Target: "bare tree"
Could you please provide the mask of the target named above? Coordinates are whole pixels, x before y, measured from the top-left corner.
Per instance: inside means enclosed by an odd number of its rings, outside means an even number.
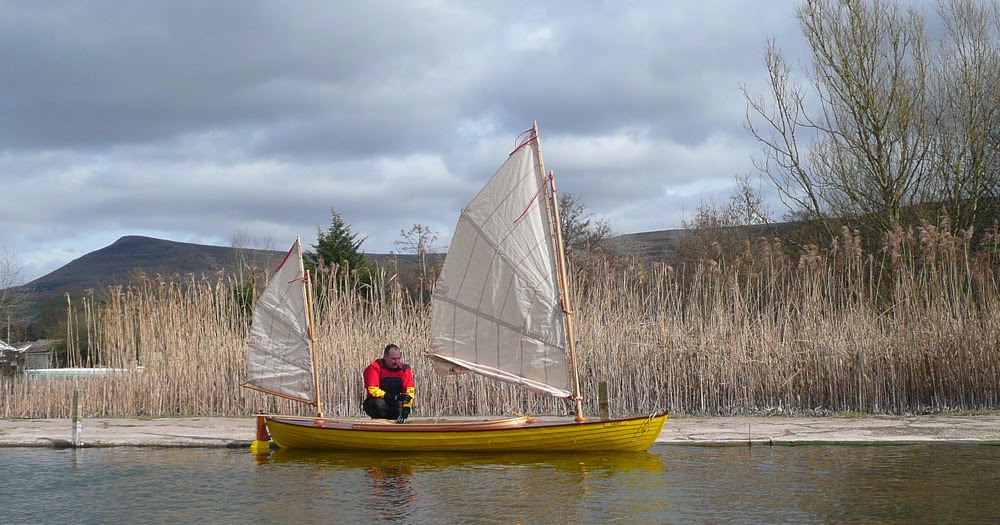
[[[735,226],[750,226],[767,224],[772,221],[771,212],[758,188],[754,188],[750,175],[746,174],[738,174],[735,176],[736,182],[736,188],[734,194],[730,196],[729,205],[727,209],[730,223]]]
[[[785,204],[802,219],[853,218],[885,231],[901,219],[904,208],[918,200],[927,174],[929,149],[926,86],[924,19],[917,11],[900,9],[896,3],[886,0],[808,0],[798,8],[797,16],[812,53],[812,67],[804,73],[812,88],[809,95],[792,80],[792,71],[774,42],[768,43],[765,58],[770,80],[770,103],[743,90],[747,101],[746,129],[762,145],[763,159],[757,161],[757,168],[771,180]],[[819,109],[809,113],[806,101],[814,99]]]
[[[735,191],[723,206],[704,201],[700,202],[696,208],[693,217],[682,222],[685,232],[679,239],[678,248],[670,259],[672,263],[690,262],[705,258],[727,260],[742,252],[750,241],[766,232],[766,227],[771,221],[770,212],[761,194],[752,184],[749,175],[737,175]]]
[[[940,41],[933,69],[933,102],[938,111],[934,143],[935,175],[927,200],[944,204],[955,229],[964,229],[995,216],[1000,178],[1000,147],[996,136],[1000,111],[1000,15],[996,4],[990,9],[986,4],[972,0],[947,0],[938,4],[938,13],[943,23],[945,37]]]
[[[3,245],[0,249],[0,321],[2,321],[6,340],[11,343],[16,335],[14,329],[27,322],[25,310],[27,303],[27,297],[23,290],[17,287],[21,285],[21,275],[24,270],[20,260],[13,249]]]
[[[591,221],[591,216],[586,207],[576,196],[567,192],[559,193],[559,200],[558,204],[560,216],[560,221],[564,245],[568,255],[573,255],[574,251],[588,251],[599,244],[611,235],[611,226],[606,220]]]
[[[236,270],[239,275],[249,274],[254,275],[259,271],[270,272],[273,268],[276,259],[274,241],[269,235],[262,240],[258,239],[239,227],[230,237],[230,247],[236,250]]]
[[[747,103],[746,130],[760,143],[763,157],[754,159],[755,167],[772,182],[780,200],[792,213],[805,220],[820,220],[828,215],[819,184],[819,179],[810,166],[808,151],[810,137],[818,136],[818,131],[810,127],[808,118],[804,115],[806,94],[803,89],[791,80],[792,71],[773,40],[768,43],[765,55],[765,63],[769,76],[769,88],[774,99],[770,103],[760,96],[752,97],[744,85],[743,90]]]
[[[431,231],[430,227],[419,224],[414,224],[408,231],[404,230],[400,231],[401,238],[394,242],[395,246],[400,247],[404,252],[417,254],[418,260],[422,289],[429,289],[430,283],[428,276],[428,268],[427,255],[434,252],[436,249],[433,245],[438,237],[437,233]]]

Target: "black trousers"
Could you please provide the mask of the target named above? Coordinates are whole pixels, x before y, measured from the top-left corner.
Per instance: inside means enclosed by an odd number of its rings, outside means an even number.
[[[385,419],[396,420],[400,414],[400,407],[398,403],[394,402],[388,403],[382,398],[375,398],[369,397],[364,400],[363,405],[364,412],[372,419]]]

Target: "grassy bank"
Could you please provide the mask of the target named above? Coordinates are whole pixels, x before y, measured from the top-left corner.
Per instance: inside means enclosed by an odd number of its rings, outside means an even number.
[[[608,381],[612,414],[623,415],[667,409],[679,413],[709,414],[862,412],[885,413],[996,409],[1000,406],[1000,311],[1000,238],[990,233],[974,252],[967,236],[955,237],[928,225],[920,230],[891,232],[878,254],[862,253],[860,240],[849,231],[827,246],[812,248],[800,256],[789,256],[777,242],[762,239],[729,256],[677,266],[643,264],[631,259],[596,257],[579,260],[571,277],[586,412],[597,413],[597,382]],[[72,342],[89,349],[89,361],[81,353],[76,364],[128,368],[134,371],[114,376],[71,380],[3,378],[0,417],[67,417],[73,390],[81,391],[86,416],[242,415],[259,411],[309,413],[304,407],[238,387],[245,368],[248,314],[239,290],[255,289],[254,282],[229,277],[213,279],[153,280],[73,300],[69,313]],[[429,336],[429,310],[383,273],[372,286],[342,291],[335,287],[317,297],[317,338],[321,354],[321,390],[328,415],[359,415],[362,393],[360,371],[391,340],[410,350],[405,357],[414,367],[418,391],[417,415],[461,414],[560,413],[564,404],[474,377],[437,377],[421,355]]]

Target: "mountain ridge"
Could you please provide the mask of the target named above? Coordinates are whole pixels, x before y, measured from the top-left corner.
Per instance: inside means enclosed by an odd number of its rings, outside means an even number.
[[[285,250],[228,247],[182,242],[137,235],[125,235],[106,247],[88,253],[45,275],[18,287],[32,296],[72,293],[126,283],[138,275],[196,275],[213,275],[220,272],[237,273],[248,266],[259,268],[273,268],[285,254]],[[662,230],[620,235],[613,238],[638,256],[659,258],[676,248],[682,230]],[[383,265],[394,258],[405,267],[415,262],[416,254],[369,254],[365,256]]]
[[[168,278],[191,275],[196,278],[221,274],[236,275],[247,269],[258,271],[262,269],[273,270],[286,254],[285,250],[228,247],[181,242],[137,235],[126,235],[105,247],[86,254],[39,278],[14,288],[23,294],[29,303],[33,320],[28,329],[29,335],[38,338],[49,337],[53,327],[65,321],[66,302],[65,295],[78,296],[89,290],[100,292],[111,286],[128,284],[140,276],[163,276]],[[640,257],[661,258],[667,252],[676,248],[681,230],[663,231],[621,235],[610,239]],[[419,274],[419,260],[416,254],[366,254],[368,259],[384,267],[395,265],[400,275]],[[444,254],[433,254],[434,259],[440,260]]]
[[[41,294],[74,292],[127,282],[138,272],[148,275],[188,275],[214,274],[222,270],[237,269],[243,251],[256,259],[267,258],[282,252],[252,249],[243,249],[166,240],[136,235],[128,235],[120,238],[110,245],[84,255],[51,272],[22,286],[32,295]]]

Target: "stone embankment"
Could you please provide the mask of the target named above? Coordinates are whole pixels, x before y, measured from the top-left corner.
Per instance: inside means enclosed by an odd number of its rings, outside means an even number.
[[[681,417],[669,419],[657,443],[677,445],[721,445],[760,444],[785,445],[808,444],[853,444],[947,442],[1000,443],[1000,414],[963,416],[941,415],[892,417],[851,417],[803,418],[769,417]],[[82,446],[101,447],[113,446],[188,447],[247,447],[254,438],[256,425],[254,418],[205,418],[105,419],[83,419],[79,428],[78,441]],[[52,447],[72,447],[73,422],[68,419],[0,419],[0,447],[25,446]]]

